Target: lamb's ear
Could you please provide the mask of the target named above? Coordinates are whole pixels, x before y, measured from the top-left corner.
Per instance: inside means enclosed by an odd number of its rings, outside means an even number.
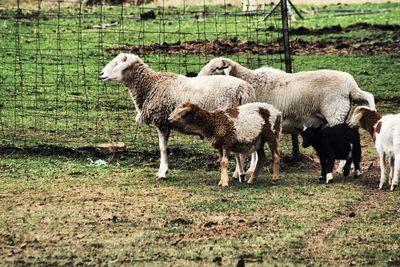
[[[303,129],[302,128],[294,127],[295,129],[296,130],[301,133],[302,131],[303,133]]]

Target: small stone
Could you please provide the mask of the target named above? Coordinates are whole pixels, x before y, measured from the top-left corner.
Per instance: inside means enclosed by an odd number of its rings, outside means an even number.
[[[219,265],[220,265],[222,261],[222,257],[220,256],[216,256],[213,260],[213,262]]]

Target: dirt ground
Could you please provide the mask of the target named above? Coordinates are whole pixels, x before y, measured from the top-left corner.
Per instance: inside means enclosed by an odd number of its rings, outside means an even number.
[[[309,35],[316,36],[325,34],[340,33],[345,33],[360,30],[376,30],[380,31],[364,38],[360,44],[360,38],[340,37],[330,40],[321,40],[311,41],[305,40],[301,37],[295,37],[291,43],[292,50],[295,55],[312,55],[335,54],[344,54],[367,55],[375,54],[396,55],[400,54],[400,48],[397,43],[400,39],[400,27],[397,25],[385,25],[362,23],[358,23],[344,27],[338,26],[325,27],[321,29],[310,29],[303,27],[296,28],[291,30],[292,36],[305,36]],[[121,49],[140,54],[157,53],[161,53],[171,55],[181,55],[189,53],[203,55],[221,55],[244,54],[250,53],[255,54],[273,54],[282,53],[282,46],[279,40],[275,42],[265,43],[257,43],[249,41],[246,42],[233,38],[228,40],[194,41],[183,43],[165,43],[146,46],[127,46],[107,49],[109,53]],[[274,27],[266,30],[275,31]],[[391,38],[387,37],[391,34]]]
[[[187,5],[214,5],[223,4],[242,5],[245,0],[206,0],[202,1],[190,0],[157,0],[153,2],[157,5],[161,5],[164,3],[165,6],[172,5],[177,5],[183,2]],[[343,4],[366,3],[366,2],[373,3],[385,3],[389,0],[292,0],[292,4],[335,4],[339,3]],[[278,1],[262,0],[248,0],[252,3],[255,3],[259,5],[262,4],[269,4],[272,2],[276,3]],[[389,2],[400,2],[400,0],[392,0]]]

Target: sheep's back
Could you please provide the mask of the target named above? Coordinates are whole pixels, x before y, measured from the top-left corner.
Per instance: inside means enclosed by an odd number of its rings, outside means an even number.
[[[254,100],[254,89],[246,82],[237,78],[229,76],[202,76],[190,78],[183,77],[177,81],[177,84],[171,88],[170,93],[171,97],[175,99],[178,104],[189,100],[200,105],[202,107],[208,110],[212,110],[218,108],[223,109],[232,106],[237,106],[244,103],[251,102]]]

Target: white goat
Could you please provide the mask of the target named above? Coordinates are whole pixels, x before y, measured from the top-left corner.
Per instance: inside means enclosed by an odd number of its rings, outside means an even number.
[[[168,117],[178,104],[188,100],[194,101],[206,109],[213,109],[239,105],[244,103],[251,102],[254,98],[254,89],[246,82],[234,77],[200,77],[190,78],[172,73],[156,72],[150,68],[136,55],[122,53],[109,62],[102,71],[100,77],[103,81],[112,80],[123,83],[128,88],[131,95],[137,111],[136,121],[155,126],[158,132],[160,152],[161,154],[159,171],[156,176],[157,179],[164,179],[168,170],[167,149],[168,140],[171,128],[168,122]],[[185,129],[177,129],[181,131],[185,131]]]
[[[257,150],[258,158],[256,166],[247,183],[252,184],[261,170],[266,160],[264,149],[264,144],[267,142],[271,150],[273,161],[273,181],[277,180],[279,172],[279,156],[278,145],[281,128],[281,123],[282,117],[281,112],[269,104],[263,103],[251,103],[240,106],[236,108],[230,108],[223,110],[219,109],[212,111],[208,111],[190,102],[185,102],[180,105],[170,114],[169,119],[172,124],[176,125],[180,128],[185,128],[187,133],[197,134],[207,139],[213,147],[217,149],[220,155],[221,177],[219,185],[228,186],[229,182],[228,171],[228,164],[230,152],[245,154],[251,153]],[[239,175],[239,181],[243,177],[244,173],[242,168],[240,168]]]
[[[382,117],[378,112],[367,107],[356,107],[350,121],[351,124],[365,129],[369,132],[373,139],[380,159],[381,176],[380,179],[379,188],[381,190],[386,180],[385,166],[386,158],[388,156],[390,164],[389,183],[391,186],[391,190],[394,190],[398,183],[400,167],[400,114],[393,115],[393,114],[386,115]]]
[[[374,109],[375,104],[373,95],[360,89],[352,76],[348,73],[331,70],[322,70],[293,73],[286,73],[280,70],[267,67],[263,67],[255,70],[251,70],[230,59],[224,58],[215,58],[202,68],[197,76],[214,75],[230,75],[244,80],[248,82],[254,87],[257,97],[256,102],[266,102],[273,105],[282,112],[283,118],[283,128],[282,132],[286,134],[292,134],[293,140],[294,155],[298,154],[297,128],[314,125],[315,126],[328,124],[330,126],[345,122],[346,118],[350,111],[352,100],[363,100],[368,101],[369,106]]]

